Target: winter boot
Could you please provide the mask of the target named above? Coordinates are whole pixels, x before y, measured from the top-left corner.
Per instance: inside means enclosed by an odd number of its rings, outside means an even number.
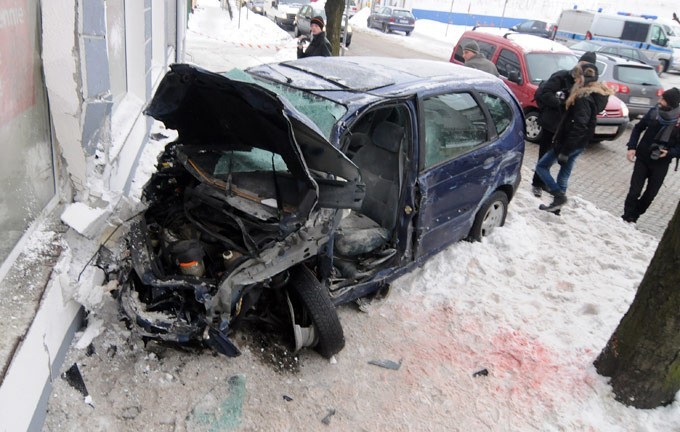
[[[532,192],[535,197],[541,197],[542,195],[542,188],[539,186],[532,186]]]
[[[562,206],[567,202],[567,198],[564,192],[559,191],[553,193],[553,202],[548,206],[541,204],[539,207],[540,210],[551,212],[555,212],[561,209]]]

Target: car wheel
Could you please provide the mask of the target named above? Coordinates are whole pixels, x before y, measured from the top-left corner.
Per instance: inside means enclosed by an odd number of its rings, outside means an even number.
[[[539,111],[535,110],[532,110],[526,113],[525,118],[526,139],[531,142],[536,143],[540,141],[542,129],[538,122]]]
[[[387,33],[389,30],[388,25],[385,23],[383,23],[382,27],[382,31],[385,33]]]
[[[410,36],[411,35],[411,31],[406,31],[405,34],[406,36]]]
[[[316,278],[312,271],[302,264],[291,270],[291,277],[288,285],[289,307],[293,322],[296,350],[305,347],[312,347],[325,358],[329,358],[341,350],[345,344],[343,330],[336,310],[332,303],[327,290]]]
[[[372,27],[371,23],[372,24],[370,17],[368,20],[367,18],[367,27],[370,28]]]
[[[347,40],[345,46],[348,47],[350,46],[352,38],[351,35],[348,35]]]
[[[668,61],[666,60],[660,60],[660,67],[659,76],[664,72],[668,70]]]
[[[507,215],[508,197],[504,192],[496,191],[482,206],[476,216],[471,230],[468,239],[472,241],[481,241],[482,238],[487,236],[497,227],[503,226]]]

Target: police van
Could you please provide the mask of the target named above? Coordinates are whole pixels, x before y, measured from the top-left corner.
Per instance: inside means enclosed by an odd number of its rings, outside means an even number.
[[[583,10],[569,9],[562,12],[557,22],[557,30],[555,34],[555,40],[569,46],[581,40],[586,40],[590,39],[616,43],[621,43],[635,47],[644,51],[647,56],[658,60],[663,66],[663,70],[667,71],[669,66],[672,62],[673,51],[669,43],[669,37],[663,25],[655,21],[653,16],[636,16],[620,14],[615,15]]]

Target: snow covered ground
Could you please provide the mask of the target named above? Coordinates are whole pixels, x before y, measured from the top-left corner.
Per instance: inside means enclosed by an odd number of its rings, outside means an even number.
[[[55,381],[44,430],[280,430],[321,431],[327,419],[329,430],[466,431],[680,431],[680,403],[651,410],[636,410],[615,402],[606,379],[596,373],[592,364],[628,307],[659,242],[575,195],[559,217],[536,210],[541,201],[528,193],[531,173],[527,168],[521,189],[511,204],[505,227],[480,243],[461,242],[446,249],[417,270],[396,281],[388,298],[367,305],[363,314],[353,307],[339,308],[348,345],[329,362],[310,351],[288,358],[288,365],[272,365],[262,354],[266,348],[243,336],[241,357],[229,359],[204,352],[197,354],[164,349],[145,350],[116,319],[116,307],[110,296],[81,295],[91,312],[88,329],[80,334],[68,354],[64,370],[77,363],[89,392],[88,399],[63,380]],[[220,10],[217,0],[202,0],[191,18],[187,46],[191,61],[214,71],[294,58],[296,42],[267,19],[243,10],[239,23]],[[437,38],[450,48],[462,29],[420,20],[411,39],[361,28],[363,10],[354,18],[357,31],[373,31],[376,37],[398,37],[420,49],[419,37]],[[162,141],[148,147],[135,182],[137,192],[151,172]],[[398,370],[384,369],[367,363],[371,360],[402,362]],[[107,293],[114,284],[88,289]],[[159,127],[154,132],[173,135]]]

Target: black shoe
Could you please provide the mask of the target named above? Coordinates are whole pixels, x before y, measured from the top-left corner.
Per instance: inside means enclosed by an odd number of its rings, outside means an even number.
[[[538,209],[550,212],[554,212],[560,210],[563,205],[567,203],[567,196],[562,192],[557,192],[552,195],[554,196],[553,201],[550,205],[545,205],[541,204]]]
[[[541,197],[542,195],[542,188],[539,186],[532,186],[532,192],[535,197]]]
[[[628,223],[636,223],[637,219],[637,218],[623,214],[621,217],[623,220],[624,221]]]

